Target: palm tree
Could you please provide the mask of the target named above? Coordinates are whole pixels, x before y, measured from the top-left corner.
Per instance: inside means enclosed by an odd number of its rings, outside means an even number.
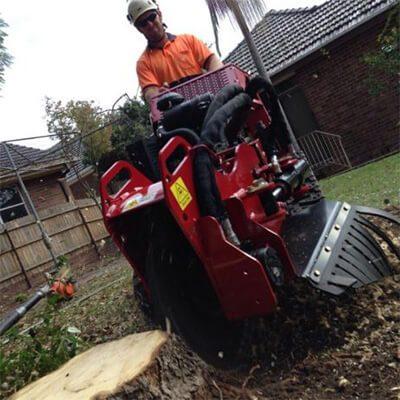
[[[216,46],[219,53],[218,29],[219,25],[219,20],[227,16],[230,18],[232,23],[238,25],[242,32],[256,67],[259,74],[270,82],[270,78],[267,72],[250,31],[249,24],[253,24],[263,17],[266,11],[265,0],[206,0],[209,9],[216,40]]]
[[[238,25],[242,32],[258,72],[258,73],[272,85],[270,77],[264,65],[260,54],[256,46],[250,31],[249,25],[259,21],[265,15],[266,9],[265,0],[206,0],[209,9],[214,31],[216,38],[216,44],[219,52],[218,37],[218,32],[219,20],[226,16],[230,17],[232,23]],[[278,99],[279,105],[287,127],[292,142],[297,152],[300,148],[281,104]]]
[[[2,83],[4,83],[4,77],[3,79],[5,67],[6,68],[7,67],[11,64],[12,60],[11,56],[8,53],[5,48],[3,43],[4,43],[5,38],[7,35],[4,30],[8,25],[4,22],[4,21],[0,16],[0,88]]]

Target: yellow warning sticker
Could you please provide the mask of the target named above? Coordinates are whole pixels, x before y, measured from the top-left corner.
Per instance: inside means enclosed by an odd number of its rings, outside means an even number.
[[[182,210],[185,210],[192,200],[192,197],[182,178],[180,177],[171,185],[170,189]]]

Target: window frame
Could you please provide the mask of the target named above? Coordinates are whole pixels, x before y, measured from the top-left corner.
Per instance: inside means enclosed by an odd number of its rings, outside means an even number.
[[[14,186],[9,186],[0,188],[0,190],[15,189],[22,201],[19,203],[4,207],[2,209],[0,205],[0,224],[5,224],[12,221],[17,219],[22,218],[30,214],[29,209],[26,203],[23,195],[18,185],[12,185]],[[15,218],[10,220],[4,223],[1,212],[14,208],[19,207],[23,205],[26,213],[27,214],[22,217]]]

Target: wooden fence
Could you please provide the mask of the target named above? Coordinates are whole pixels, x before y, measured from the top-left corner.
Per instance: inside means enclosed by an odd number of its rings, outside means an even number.
[[[50,239],[51,246],[56,257],[64,255],[71,259],[75,258],[74,267],[79,268],[79,262],[84,263],[88,261],[89,252],[93,261],[93,256],[100,255],[100,249],[105,240],[109,235],[103,223],[101,212],[93,200],[89,199],[76,200],[75,203],[67,203],[38,212],[45,231]],[[53,268],[54,264],[51,254],[46,245],[38,225],[32,215],[27,216],[7,223],[0,227],[0,286],[9,285],[22,279],[26,280],[28,284],[35,280],[35,276]]]

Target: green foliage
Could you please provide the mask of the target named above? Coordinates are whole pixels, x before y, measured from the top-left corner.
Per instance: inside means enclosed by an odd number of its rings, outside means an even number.
[[[393,80],[397,78],[400,68],[400,50],[399,46],[400,40],[399,17],[400,6],[397,6],[390,14],[383,31],[378,37],[377,42],[378,48],[376,51],[365,54],[362,60],[369,66],[369,74],[366,83],[372,95],[378,95],[389,89],[393,86]]]
[[[43,322],[39,329],[33,328],[26,334],[20,335],[15,327],[7,333],[5,339],[16,344],[15,347],[8,346],[11,350],[6,351],[0,350],[0,356],[0,397],[4,398],[24,386],[28,383],[54,370],[73,357],[82,349],[86,347],[75,331],[65,326],[59,326],[56,320],[57,312],[55,308],[48,305],[41,315]]]
[[[130,144],[134,140],[138,138],[147,136],[152,133],[149,117],[149,109],[147,104],[135,99],[126,102],[123,106],[118,109],[119,119],[119,123],[114,125],[110,140],[111,140],[111,145],[113,149],[121,158],[124,158],[126,145]]]
[[[24,302],[28,299],[28,295],[25,293],[18,293],[15,297],[15,301],[20,303]]]
[[[379,208],[383,208],[388,205],[400,206],[400,155],[397,154],[353,170],[340,175],[325,179],[320,182],[323,192],[328,199],[343,201],[358,205],[373,206]]]
[[[110,113],[104,111],[92,101],[70,101],[64,104],[60,101],[55,101],[46,97],[46,103],[47,125],[49,133],[56,135],[55,138],[60,140],[67,156],[71,156],[72,143],[77,140],[81,140],[84,148],[83,161],[88,165],[92,165],[96,167],[101,156],[110,150],[110,137],[112,129],[110,125],[111,116]]]
[[[104,173],[116,160],[127,160],[128,156],[126,152],[126,146],[130,144],[138,138],[145,137],[152,133],[152,128],[150,122],[148,105],[139,100],[135,99],[126,101],[123,106],[119,107],[114,115],[114,121],[118,121],[113,124],[110,140],[112,149],[110,152],[103,155],[99,161],[98,168],[99,174]]]
[[[67,256],[65,255],[61,255],[57,257],[56,268],[58,272],[62,267],[65,267],[69,265],[69,260]]]
[[[10,66],[12,62],[12,58],[11,56],[7,51],[7,50],[4,45],[4,41],[7,36],[7,35],[4,30],[8,25],[6,24],[2,18],[0,18],[0,88],[2,87],[1,86],[4,82],[4,74],[5,68]]]

